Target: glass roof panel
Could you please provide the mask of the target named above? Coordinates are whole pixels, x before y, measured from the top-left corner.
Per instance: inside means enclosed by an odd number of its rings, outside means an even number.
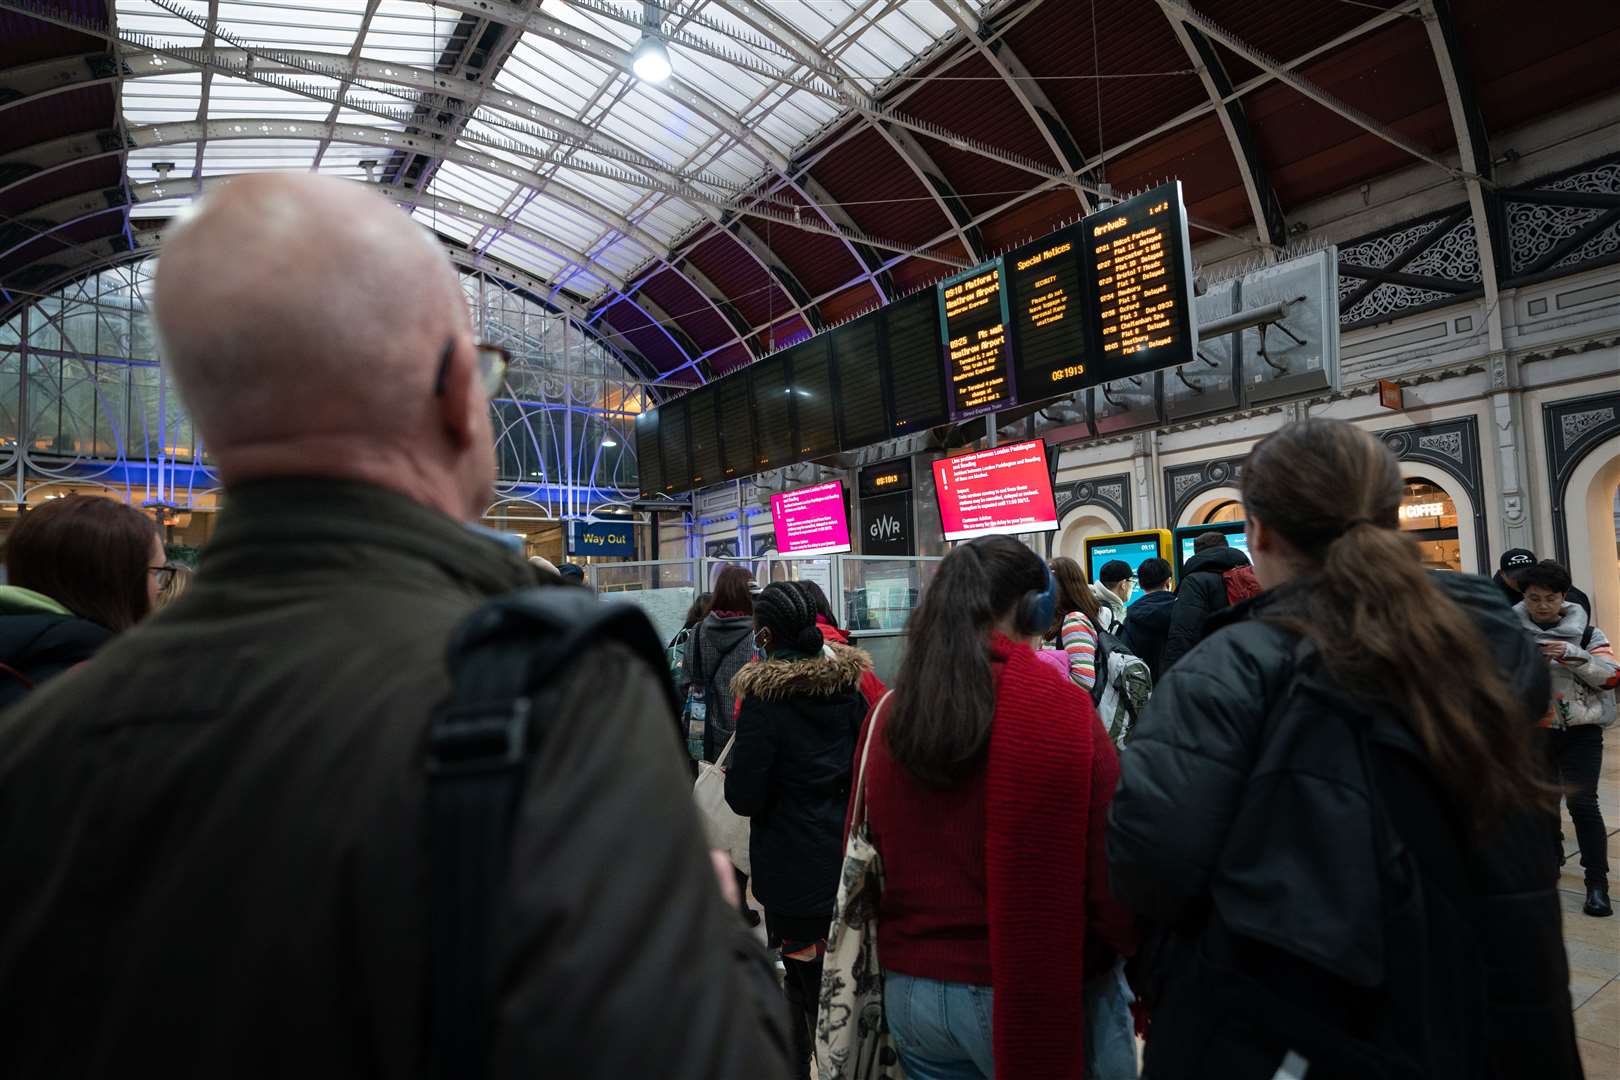
[[[135,125],[194,120],[197,115],[202,75],[197,72],[147,77],[126,82],[123,91],[123,108],[126,122]]]

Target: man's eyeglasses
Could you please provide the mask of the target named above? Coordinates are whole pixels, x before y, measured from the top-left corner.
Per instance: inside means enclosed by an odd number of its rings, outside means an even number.
[[[486,397],[492,398],[500,391],[511,363],[510,352],[501,346],[485,343],[476,343],[481,383]],[[455,347],[455,340],[447,341],[442,352],[434,384],[434,396],[441,396],[446,392],[450,363]]]
[[[148,572],[154,576],[157,586],[161,589],[167,588],[174,578],[178,571],[178,567],[171,565],[163,565],[161,566],[148,567]]]

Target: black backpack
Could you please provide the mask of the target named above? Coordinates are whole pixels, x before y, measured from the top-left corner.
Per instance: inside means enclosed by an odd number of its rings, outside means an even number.
[[[448,660],[453,682],[451,697],[432,714],[427,747],[430,947],[430,1043],[435,1076],[471,1078],[487,1074],[494,1005],[492,934],[507,869],[512,819],[524,787],[530,759],[542,745],[555,713],[561,673],[591,648],[615,642],[659,672],[671,716],[676,710],[662,646],[643,611],[628,604],[602,603],[583,589],[551,587],[526,590],[492,599],[466,618],[451,637]],[[677,726],[679,753],[686,751]]]

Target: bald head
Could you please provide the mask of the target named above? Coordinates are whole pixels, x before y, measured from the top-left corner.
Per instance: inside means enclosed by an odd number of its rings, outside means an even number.
[[[475,506],[494,476],[486,402],[470,388],[479,382],[469,314],[454,270],[437,242],[395,206],[359,184],[305,174],[244,176],[209,195],[167,241],[157,269],[154,304],[164,359],[227,483],[269,474],[356,474],[420,496],[424,480],[460,488],[425,498],[461,515]],[[435,378],[448,348],[453,362],[444,387]],[[398,474],[390,478],[368,475],[380,461]]]

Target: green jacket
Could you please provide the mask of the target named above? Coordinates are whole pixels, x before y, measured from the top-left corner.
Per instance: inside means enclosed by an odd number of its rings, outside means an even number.
[[[116,640],[71,677],[41,689],[0,721],[0,1037],[9,1076],[418,1077],[426,1073],[426,894],[424,746],[428,713],[449,691],[445,655],[450,631],[485,598],[535,582],[530,569],[496,544],[405,498],[357,483],[284,480],[234,488],[193,588],[174,606]],[[613,645],[572,666],[558,715],[541,720],[541,743],[518,814],[495,967],[500,979],[496,1075],[758,1077],[786,1075],[772,985],[756,991],[738,917],[719,898],[658,674]]]

